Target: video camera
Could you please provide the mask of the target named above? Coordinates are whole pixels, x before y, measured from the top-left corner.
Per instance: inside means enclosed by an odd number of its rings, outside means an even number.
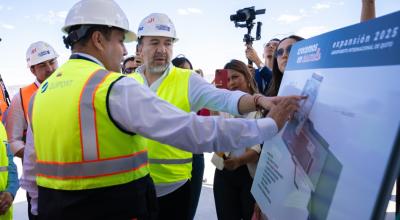
[[[246,44],[251,45],[252,45],[253,41],[256,40],[260,40],[261,38],[261,30],[262,22],[257,22],[256,34],[256,38],[255,38],[251,36],[251,32],[253,28],[255,23],[253,21],[255,20],[256,16],[256,15],[265,14],[265,9],[263,9],[255,10],[255,9],[254,5],[253,7],[244,8],[239,10],[234,14],[230,16],[230,20],[234,22],[235,26],[236,27],[247,28],[247,34],[245,34],[243,40]],[[248,63],[251,65],[252,63],[249,59]]]
[[[261,28],[262,22],[257,22],[256,36],[255,40],[251,35],[251,31],[254,26],[253,20],[255,20],[256,16],[256,15],[265,14],[265,9],[263,9],[255,10],[255,9],[254,5],[253,7],[244,8],[237,11],[236,14],[230,16],[230,20],[234,22],[236,28],[237,27],[246,28],[248,29],[248,33],[244,35],[244,37],[243,41],[247,44],[252,44],[253,41],[261,39]]]

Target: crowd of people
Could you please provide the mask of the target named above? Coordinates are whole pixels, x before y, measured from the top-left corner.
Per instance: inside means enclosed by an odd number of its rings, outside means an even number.
[[[20,89],[14,97],[2,118],[4,125],[0,125],[0,219],[12,219],[12,202],[20,185],[27,193],[29,220],[41,219],[194,219],[201,191],[204,169],[204,152],[216,152],[215,157],[220,157],[223,165],[215,170],[213,191],[218,219],[265,219],[250,192],[263,142],[275,136],[299,107],[298,101],[307,97],[296,96],[278,97],[278,92],[292,45],[304,38],[294,35],[281,39],[273,38],[264,45],[263,62],[252,45],[246,45],[245,56],[257,66],[251,67],[234,58],[223,66],[227,73],[227,88],[220,89],[204,80],[201,69],[195,70],[190,60],[181,54],[172,60],[174,43],[178,40],[174,24],[166,14],[152,13],[140,21],[137,33],[130,30],[127,16],[114,0],[81,0],[69,10],[63,28],[65,35],[63,43],[71,50],[71,56],[67,62],[59,66],[57,61],[58,55],[51,45],[43,41],[33,42],[27,50],[26,59],[28,67],[37,80]],[[375,17],[375,0],[363,0],[361,22]],[[22,158],[23,174],[19,182],[13,156]],[[124,42],[137,41],[136,53],[128,57]]]

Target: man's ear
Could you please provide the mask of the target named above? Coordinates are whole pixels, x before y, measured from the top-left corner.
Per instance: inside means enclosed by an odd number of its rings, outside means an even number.
[[[104,41],[106,40],[102,33],[99,31],[94,31],[91,36],[91,40],[95,48],[101,51],[105,50],[104,49]]]

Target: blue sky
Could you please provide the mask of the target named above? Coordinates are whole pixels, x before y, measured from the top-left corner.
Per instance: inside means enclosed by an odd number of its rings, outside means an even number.
[[[257,16],[256,21],[263,21],[262,32],[262,40],[253,43],[261,58],[263,43],[273,37],[281,38],[291,34],[297,34],[305,37],[309,37],[360,22],[361,0],[280,0],[276,1],[264,0],[249,1],[241,0],[222,0],[182,1],[178,0],[154,1],[115,0],[128,16],[132,30],[136,31],[139,23],[142,18],[153,12],[160,12],[168,14],[175,24],[179,40],[174,47],[174,55],[183,54],[191,60],[195,68],[203,69],[208,80],[212,79],[215,69],[224,67],[224,64],[233,58],[245,61],[243,37],[246,31],[244,28],[235,28],[228,16],[245,7],[255,6],[257,9],[266,8],[266,14]],[[33,42],[42,40],[51,44],[60,55],[59,61],[60,65],[66,61],[70,53],[63,45],[61,28],[68,11],[76,1],[61,1],[39,0],[31,1],[13,0],[0,0],[0,41],[0,72],[7,86],[12,85],[18,85],[30,83],[34,78],[26,66],[25,57],[26,48]],[[377,17],[400,10],[400,0],[377,0]],[[133,53],[136,43],[126,44],[129,54]]]

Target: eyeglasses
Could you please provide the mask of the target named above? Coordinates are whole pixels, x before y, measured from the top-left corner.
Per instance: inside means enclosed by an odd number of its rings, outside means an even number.
[[[286,49],[287,56],[288,54],[289,56],[292,46],[293,45],[289,45],[285,50],[285,48],[281,48],[277,50],[275,54],[277,58],[278,57],[283,56],[283,55]]]
[[[125,74],[129,74],[135,71],[136,68],[125,68],[124,71]]]

